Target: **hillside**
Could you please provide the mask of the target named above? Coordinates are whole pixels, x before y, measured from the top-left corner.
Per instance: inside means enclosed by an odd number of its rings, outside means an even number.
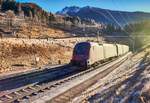
[[[71,16],[64,15],[66,16],[64,16],[53,14],[42,9],[41,7],[34,3],[21,3],[17,2],[14,0],[2,0],[1,4],[0,2],[1,9],[0,14],[0,18],[4,18],[0,21],[0,30],[1,34],[5,37],[9,36],[10,38],[12,34],[12,36],[24,38],[41,38],[56,37],[81,36],[85,36],[86,33],[89,36],[95,36],[96,33],[98,29],[102,29],[103,27],[103,25],[97,23],[93,20],[91,20],[84,18],[82,19],[76,16],[77,17]],[[16,34],[14,35],[13,33],[15,32]]]
[[[138,12],[128,12],[120,11],[116,11],[105,9],[104,9],[93,7],[88,6],[80,8],[81,7],[72,6],[74,7],[66,7],[60,11],[59,10],[56,14],[62,15],[77,16],[83,19],[83,18],[92,19],[96,21],[97,22],[103,23],[106,24],[114,24],[118,26],[119,26],[118,23],[121,25],[125,25],[129,23],[133,23],[138,22],[144,20],[150,20],[150,13]]]
[[[31,3],[21,3],[17,2],[14,0],[2,0],[2,3],[0,4],[1,6],[1,10],[2,12],[6,12],[6,11],[10,10],[14,11],[15,14],[20,16],[24,16],[33,18],[37,18],[38,20],[42,20],[42,19],[47,21],[49,19],[48,16],[49,18],[49,13],[45,11],[39,6],[37,4]]]
[[[34,25],[30,26],[26,25],[22,25],[21,27],[20,25],[20,30],[16,32],[15,36],[21,38],[34,38],[38,39],[39,38],[43,39],[48,38],[55,38],[66,37],[70,36],[69,33],[66,32],[62,30],[58,29],[51,28],[42,26]]]
[[[72,48],[67,47],[63,46],[58,43],[52,43],[51,41],[34,39],[15,39],[11,38],[9,39],[0,39],[0,58],[1,56],[0,63],[0,73],[3,72],[18,70],[25,69],[32,69],[35,67],[40,67],[48,64],[49,65],[54,65],[58,64],[59,59],[63,64],[65,63],[69,63],[72,53]],[[64,51],[66,52],[61,52]]]

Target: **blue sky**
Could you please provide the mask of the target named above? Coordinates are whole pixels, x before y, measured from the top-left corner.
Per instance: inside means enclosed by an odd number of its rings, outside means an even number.
[[[114,10],[129,11],[141,11],[150,12],[150,0],[17,0],[15,1],[24,2],[33,2],[41,6],[41,7],[47,11],[50,11],[54,13],[57,11],[59,11],[66,6],[77,6],[81,7],[86,6],[90,6],[97,7],[101,8]]]

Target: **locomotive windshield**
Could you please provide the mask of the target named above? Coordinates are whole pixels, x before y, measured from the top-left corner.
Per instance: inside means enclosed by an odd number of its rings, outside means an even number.
[[[89,51],[90,45],[91,44],[84,42],[86,43],[80,43],[76,45],[74,50],[74,54],[87,55]]]

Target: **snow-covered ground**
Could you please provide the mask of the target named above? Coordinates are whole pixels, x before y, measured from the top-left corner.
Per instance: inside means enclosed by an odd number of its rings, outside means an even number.
[[[142,52],[129,59],[122,65],[115,70],[104,78],[98,81],[96,84],[89,88],[85,91],[79,96],[75,98],[72,102],[75,103],[80,103],[84,102],[91,103],[149,103],[150,101],[150,58],[150,54],[146,54],[146,52]]]

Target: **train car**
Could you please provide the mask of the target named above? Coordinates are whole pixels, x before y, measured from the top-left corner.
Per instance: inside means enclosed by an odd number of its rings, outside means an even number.
[[[117,48],[117,56],[121,56],[123,54],[123,50],[122,45],[118,44],[116,44]]]
[[[125,52],[126,54],[129,50],[129,46],[125,45]]]
[[[100,62],[102,60],[104,60],[104,52],[103,45],[96,43],[91,43],[91,46],[89,54],[88,65],[92,65],[92,64]]]
[[[115,44],[103,44],[104,52],[104,57],[105,59],[110,58],[117,56],[117,48]]]
[[[71,62],[72,64],[82,66],[89,66],[99,61],[104,59],[104,54],[103,45],[97,44],[99,43],[89,42],[80,42],[82,43],[78,43],[74,48],[73,55]]]
[[[123,53],[124,54],[128,52],[129,51],[129,47],[126,45],[122,45]]]

